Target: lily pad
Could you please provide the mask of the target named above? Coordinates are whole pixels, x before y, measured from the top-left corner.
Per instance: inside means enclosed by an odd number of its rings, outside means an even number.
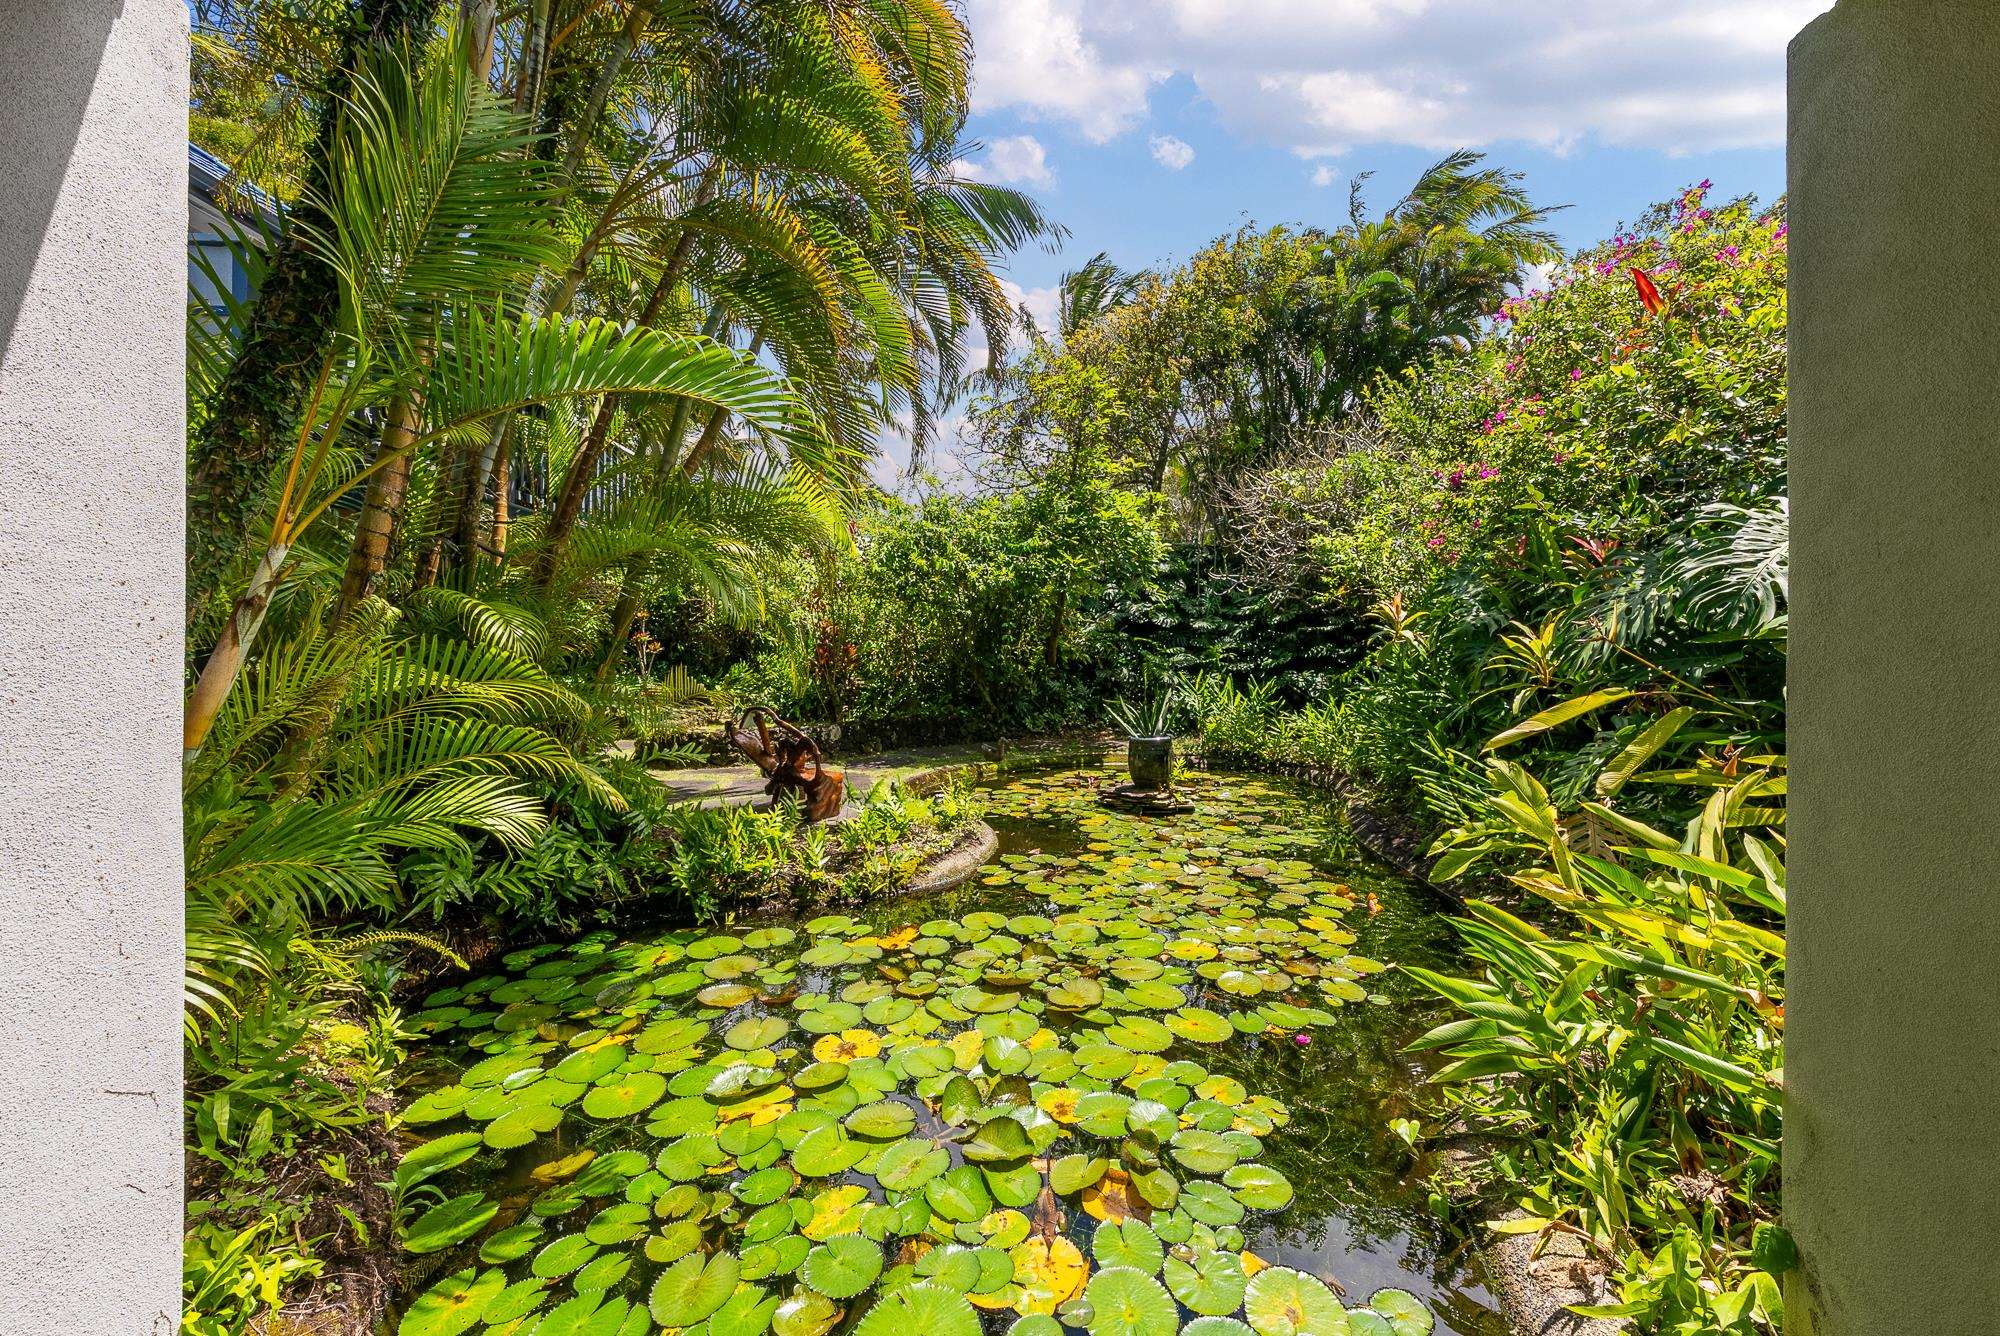
[[[471,1238],[488,1224],[498,1212],[499,1203],[489,1200],[483,1192],[472,1192],[451,1199],[425,1212],[406,1231],[403,1247],[409,1252],[421,1254],[439,1251]]]
[[[919,1282],[900,1287],[882,1297],[865,1315],[855,1330],[854,1336],[935,1336],[981,1336],[981,1322],[975,1310],[961,1295],[931,1283]]]
[[[1136,1269],[1115,1267],[1100,1271],[1088,1281],[1085,1293],[1092,1314],[1087,1327],[1092,1336],[1179,1336],[1179,1313],[1173,1299],[1157,1280]]]
[[[1248,1208],[1256,1210],[1277,1210],[1289,1205],[1294,1196],[1293,1185],[1278,1170],[1259,1164],[1237,1164],[1223,1174],[1222,1182],[1233,1191],[1238,1201]]]
[[[655,1321],[667,1328],[692,1326],[719,1310],[734,1291],[738,1282],[740,1265],[737,1257],[728,1251],[710,1256],[693,1253],[672,1264],[655,1281],[649,1296],[648,1306]]]
[[[1322,1281],[1289,1268],[1274,1267],[1260,1272],[1248,1282],[1243,1314],[1258,1336],[1339,1336],[1347,1330],[1346,1311]]]
[[[615,1081],[595,1087],[584,1096],[581,1108],[591,1117],[606,1120],[629,1116],[644,1111],[660,1100],[666,1092],[666,1079],[653,1071],[624,1072]]]
[[[801,1269],[802,1278],[816,1291],[836,1300],[856,1297],[872,1286],[884,1267],[882,1253],[876,1244],[857,1235],[848,1234],[837,1236],[814,1248],[807,1256]]]
[[[772,1048],[789,1032],[789,1025],[782,1017],[764,1016],[740,1021],[733,1025],[724,1033],[724,1043],[731,1049],[753,1052]]]
[[[398,1336],[458,1336],[479,1323],[486,1308],[508,1286],[504,1273],[493,1269],[478,1271],[469,1268],[441,1279],[411,1304],[398,1325]]]
[[[1197,1314],[1219,1316],[1234,1313],[1243,1304],[1247,1283],[1241,1259],[1233,1253],[1201,1251],[1186,1262],[1170,1256],[1164,1263],[1163,1278],[1169,1290],[1178,1301]]]
[[[1434,1315],[1416,1296],[1404,1290],[1393,1288],[1375,1290],[1368,1300],[1368,1308],[1387,1320],[1395,1336],[1429,1336],[1435,1325]]]

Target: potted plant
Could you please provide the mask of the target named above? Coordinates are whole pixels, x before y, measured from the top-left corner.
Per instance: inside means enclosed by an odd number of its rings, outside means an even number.
[[[1175,698],[1175,692],[1168,686],[1150,694],[1138,702],[1122,701],[1111,703],[1106,710],[1111,722],[1127,735],[1128,770],[1133,789],[1145,792],[1170,792],[1172,787],[1173,737],[1169,726]]]

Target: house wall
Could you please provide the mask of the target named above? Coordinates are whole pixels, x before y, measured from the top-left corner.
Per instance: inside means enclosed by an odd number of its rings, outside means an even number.
[[[182,394],[185,319],[187,16],[184,0],[6,0],[0,14],[0,404],[0,744],[0,1202],[0,1336],[166,1336],[177,1329],[179,1302],[182,878],[179,801],[184,445]]]
[[[1916,1331],[1963,1336],[2000,1332],[2000,750],[2000,331],[1993,316],[2000,252],[2000,7],[1991,0],[1844,0],[1793,44],[1790,136],[1792,569],[1789,743],[1791,766],[1784,1210],[1805,1258],[1788,1289],[1787,1336],[1873,1336]]]

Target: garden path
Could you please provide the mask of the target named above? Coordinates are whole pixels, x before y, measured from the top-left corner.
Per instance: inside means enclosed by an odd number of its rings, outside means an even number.
[[[678,798],[708,806],[741,805],[764,800],[765,777],[753,766],[746,763],[678,769],[650,768],[648,772]],[[850,790],[863,795],[882,779],[904,779],[935,767],[994,759],[991,751],[977,743],[948,746],[912,748],[859,758],[834,760],[845,768]]]
[[[830,760],[845,769],[851,793],[862,797],[881,779],[902,780],[939,767],[996,760],[998,753],[992,744],[963,743],[950,745],[906,748],[857,758],[834,757]],[[706,806],[745,805],[763,800],[765,779],[752,765],[746,763],[675,769],[648,767],[648,773],[678,798]],[[1073,738],[1007,745],[1008,755],[1033,750],[1075,750],[1079,740]],[[620,750],[629,749],[630,743],[619,743]]]

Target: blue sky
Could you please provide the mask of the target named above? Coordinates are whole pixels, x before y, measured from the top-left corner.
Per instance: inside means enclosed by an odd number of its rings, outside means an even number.
[[[1467,145],[1524,174],[1537,201],[1569,205],[1554,225],[1572,247],[1596,241],[1686,184],[1711,177],[1720,191],[1772,198],[1784,188],[1784,49],[1790,38],[1833,0],[963,0],[975,47],[974,113],[965,171],[1031,191],[1072,234],[1061,253],[1023,252],[1008,267],[1017,297],[1046,319],[1057,277],[1102,250],[1130,269],[1171,263],[1244,222],[1337,225],[1345,219],[1351,178],[1370,171],[1369,200],[1384,206],[1444,151]]]

